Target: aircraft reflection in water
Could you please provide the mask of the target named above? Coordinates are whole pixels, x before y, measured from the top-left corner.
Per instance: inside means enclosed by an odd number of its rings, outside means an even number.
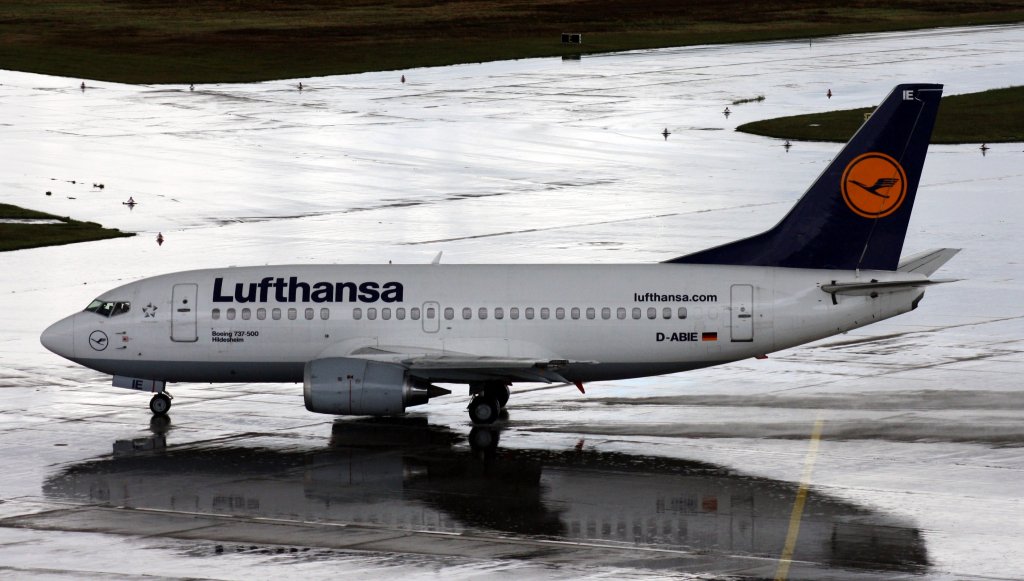
[[[738,474],[725,467],[699,462],[583,450],[473,449],[454,433],[422,422],[336,422],[330,447],[315,450],[196,446],[162,449],[162,436],[156,436],[156,450],[75,464],[48,478],[43,489],[48,498],[127,508],[299,520],[312,523],[360,523],[402,530],[485,533],[489,532],[621,546],[627,544],[718,554],[777,558],[785,543],[797,487],[791,483]],[[898,520],[810,490],[807,498],[793,560],[828,566],[886,571],[921,572],[929,565],[921,531]],[[498,435],[477,427],[477,442]]]

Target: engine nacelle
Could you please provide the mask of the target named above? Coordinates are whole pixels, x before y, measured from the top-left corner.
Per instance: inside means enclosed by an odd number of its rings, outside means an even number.
[[[354,358],[326,358],[310,361],[305,365],[304,378],[304,397],[306,409],[313,412],[342,415],[370,415],[379,416],[403,414],[406,408],[425,403],[432,397],[445,394],[450,391],[411,378],[406,369],[398,365],[370,361]]]

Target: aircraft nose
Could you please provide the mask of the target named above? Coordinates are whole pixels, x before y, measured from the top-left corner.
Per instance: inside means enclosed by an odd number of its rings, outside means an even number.
[[[74,357],[74,316],[70,316],[57,322],[45,329],[40,338],[42,345],[52,352],[63,357],[68,358]]]

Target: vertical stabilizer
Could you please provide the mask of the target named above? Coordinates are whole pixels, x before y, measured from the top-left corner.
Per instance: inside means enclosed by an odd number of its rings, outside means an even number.
[[[672,263],[776,266],[800,268],[893,270],[897,268],[942,92],[942,84],[901,84],[892,91],[786,216],[772,229],[753,237],[666,261]]]

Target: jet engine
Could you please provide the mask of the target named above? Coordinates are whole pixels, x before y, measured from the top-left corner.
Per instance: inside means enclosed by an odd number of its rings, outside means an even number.
[[[304,373],[304,393],[305,407],[312,412],[342,415],[366,415],[381,416],[403,414],[406,408],[426,403],[430,398],[450,393],[450,391],[411,377],[403,366],[344,357],[318,359],[306,363]]]

